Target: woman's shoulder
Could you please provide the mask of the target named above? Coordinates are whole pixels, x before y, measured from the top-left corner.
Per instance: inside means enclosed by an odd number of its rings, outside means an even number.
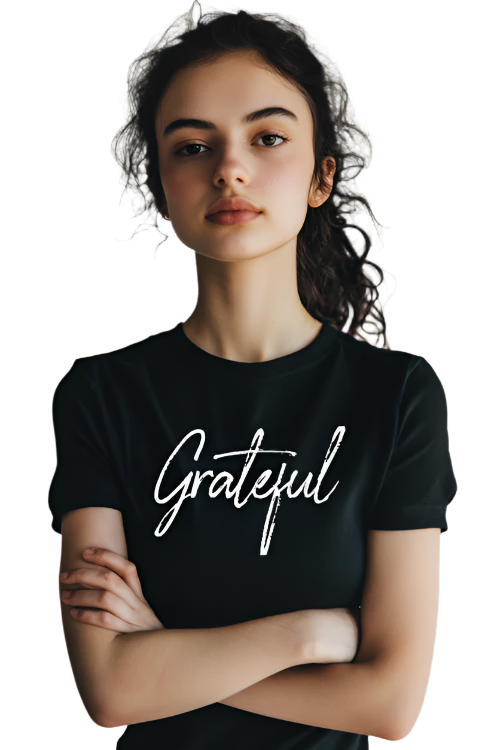
[[[155,360],[160,356],[168,355],[173,343],[173,338],[172,334],[175,329],[170,329],[149,336],[145,338],[114,349],[89,355],[83,355],[75,360],[75,365],[82,370],[93,372],[109,367],[132,366],[140,366]]]
[[[387,349],[356,338],[344,332],[337,331],[338,346],[342,353],[342,360],[350,371],[371,382],[376,381],[394,384],[396,380],[404,387],[413,384],[420,388],[426,388],[433,385],[440,388],[441,384],[438,376],[431,364],[423,355],[400,349]]]
[[[58,390],[91,387],[110,379],[115,381],[127,375],[134,376],[144,375],[157,363],[165,362],[174,354],[173,349],[174,343],[172,334],[175,329],[170,329],[111,350],[78,357],[61,379],[57,387]]]
[[[415,366],[422,357],[419,355],[405,350],[397,349],[387,349],[370,342],[359,339],[345,332],[336,330],[338,346],[342,348],[345,356],[354,363],[363,363],[374,366],[387,367],[405,367],[414,364]]]

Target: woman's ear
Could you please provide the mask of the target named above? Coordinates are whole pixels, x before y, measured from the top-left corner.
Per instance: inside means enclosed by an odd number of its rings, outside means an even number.
[[[336,163],[333,157],[328,156],[323,159],[323,172],[325,181],[327,185],[327,191],[323,192],[318,186],[312,185],[309,194],[308,205],[312,207],[317,207],[323,204],[327,200],[331,193],[333,185],[333,180],[336,169]]]

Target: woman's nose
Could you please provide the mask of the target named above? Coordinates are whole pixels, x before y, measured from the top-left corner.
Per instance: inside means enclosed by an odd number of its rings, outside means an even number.
[[[214,171],[213,178],[213,184],[217,187],[228,186],[234,184],[248,184],[250,180],[250,175],[248,170],[244,164],[240,155],[238,155],[234,149],[227,149],[221,156]]]

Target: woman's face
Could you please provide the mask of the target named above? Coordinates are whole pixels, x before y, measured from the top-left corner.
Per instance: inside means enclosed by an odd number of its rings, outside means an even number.
[[[160,175],[171,221],[179,240],[198,253],[221,261],[253,258],[288,244],[295,251],[297,235],[305,219],[309,198],[319,206],[328,196],[314,192],[312,181],[314,167],[313,120],[307,101],[297,88],[267,68],[261,58],[253,52],[243,51],[227,54],[216,61],[184,69],[173,78],[159,105],[155,123],[159,153]],[[206,217],[216,200],[241,197],[251,202],[254,211],[222,211]],[[279,108],[285,112],[255,114],[268,108]],[[204,122],[183,123],[178,120],[196,120]],[[330,173],[333,180],[334,161]]]

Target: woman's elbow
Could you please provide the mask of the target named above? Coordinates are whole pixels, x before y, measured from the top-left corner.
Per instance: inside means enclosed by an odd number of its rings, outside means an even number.
[[[398,741],[407,737],[412,730],[418,718],[423,702],[425,691],[423,683],[417,676],[410,675],[406,672],[404,680],[396,679],[393,669],[385,670],[378,684],[377,697],[373,710],[377,719],[375,736],[390,741]]]
[[[105,674],[101,673],[98,680],[94,674],[91,680],[88,675],[79,674],[76,681],[79,693],[85,708],[92,721],[99,726],[106,728],[111,728],[121,726],[128,723],[124,721],[119,708],[122,703],[115,687],[109,678],[109,674]]]
[[[81,697],[86,710],[92,721],[99,726],[106,728],[112,728],[120,726],[124,724],[114,707],[109,704],[109,701],[95,696],[83,695],[80,690]]]
[[[389,705],[384,726],[382,738],[391,741],[398,741],[407,737],[412,730],[416,722],[421,709],[422,701],[418,699],[416,700],[413,691],[408,692],[405,699],[404,690],[399,690]]]
[[[126,725],[124,724],[126,723],[116,718],[114,718],[108,714],[102,714],[98,715],[93,719],[95,723],[102,727],[107,728],[113,728]]]
[[[108,714],[102,713],[93,713],[90,717],[95,724],[106,729],[113,729],[113,727],[118,727],[123,726],[114,719],[112,719]]]
[[[376,718],[372,723],[372,726],[368,733],[372,736],[389,741],[398,741],[405,738],[410,732],[413,727],[414,723],[409,723],[405,717],[398,716],[396,711],[393,710],[388,712],[386,716],[382,718],[379,713]]]
[[[391,721],[388,724],[386,729],[383,734],[381,738],[389,741],[398,741],[404,739],[411,731],[414,725],[414,721],[410,726],[407,722],[399,722],[393,717]]]

